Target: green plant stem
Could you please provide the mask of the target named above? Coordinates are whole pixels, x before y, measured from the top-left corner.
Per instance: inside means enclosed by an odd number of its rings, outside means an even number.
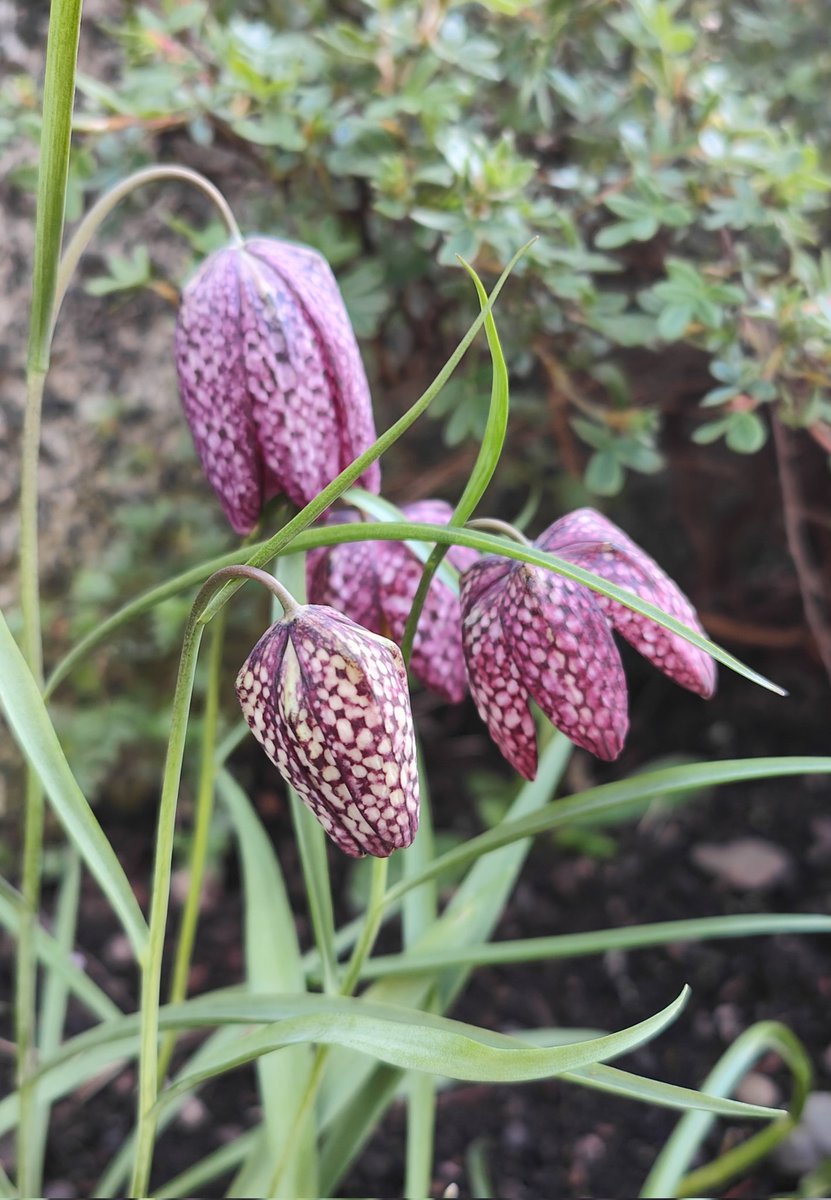
[[[319,861],[326,862],[324,846],[322,856],[318,854],[318,835],[321,830],[315,817],[294,790],[290,788],[292,818],[299,851],[316,947],[319,955],[321,970],[321,981],[326,995],[337,995],[339,990],[337,956],[334,937],[334,918],[330,885],[327,877],[322,883],[312,876]]]
[[[503,450],[509,413],[509,384],[507,368],[492,313],[487,312],[485,330],[492,361],[493,377],[488,419],[476,461],[450,520],[450,525],[464,525],[472,515],[492,479]],[[449,547],[438,543],[431,552],[423,569],[401,640],[401,650],[405,663],[409,665],[419,620],[433,579]],[[471,277],[477,291],[482,311],[487,311],[488,297],[474,269],[460,257],[459,261]]]
[[[633,593],[565,560],[539,550],[469,529],[423,523],[383,521],[353,523],[292,532],[289,545],[274,546],[282,534],[254,546],[257,561],[267,563],[287,552],[294,554],[322,546],[371,540],[415,541],[466,546],[487,554],[494,554],[554,571],[620,603],[683,638],[738,674],[778,695],[787,695],[784,690],[717,645]],[[148,611],[163,600],[201,581],[234,559],[236,552],[215,558],[153,589],[126,605],[78,643],[55,668],[47,685],[46,694],[50,694],[78,662],[124,623]],[[225,591],[213,600],[204,620],[209,620],[230,597],[231,592]]]
[[[365,959],[370,953],[379,929],[384,908],[384,899],[388,874],[388,859],[372,858],[370,892],[361,932],[354,948],[340,988],[341,995],[350,997],[358,981]],[[268,1190],[268,1197],[277,1197],[288,1164],[291,1147],[298,1144],[299,1133],[313,1106],[330,1048],[321,1045],[316,1050],[315,1057],[306,1088],[295,1117],[292,1130],[287,1140],[287,1148],[279,1160]]]
[[[32,767],[27,765],[26,776],[21,888],[23,903],[17,954],[15,994],[15,1034],[17,1046],[17,1075],[21,1106],[17,1145],[18,1181],[21,1196],[36,1193],[37,1137],[33,1125],[36,1108],[36,1088],[30,1077],[36,1065],[35,1030],[37,967],[35,936],[40,901],[42,845],[45,811],[43,790]],[[22,440],[20,508],[20,582],[23,628],[22,651],[36,681],[42,687],[43,672],[39,584],[38,533],[38,475],[42,406],[46,373],[44,369],[30,367],[27,377],[27,393]]]
[[[466,521],[466,528],[474,530],[478,530],[508,537],[517,543],[526,547],[531,547],[532,543],[521,531],[509,523],[495,518],[480,518]]]
[[[130,1194],[135,1197],[147,1197],[155,1137],[156,1115],[154,1107],[158,1091],[159,1041],[159,1011],[162,962],[168,911],[177,802],[194,676],[203,627],[195,619],[198,601],[190,615],[185,632],[171,718],[171,729],[165,766],[158,822],[149,922],[149,942],[141,964],[140,1044],[136,1151]]]
[[[95,203],[79,224],[68,244],[58,270],[52,322],[53,327],[74,273],[81,258],[101,225],[122,200],[137,188],[163,181],[174,181],[190,183],[198,188],[209,197],[216,207],[228,230],[230,238],[237,243],[242,243],[243,239],[235,218],[225,197],[212,183],[199,173],[189,168],[176,165],[156,165],[138,171],[118,183]]]
[[[413,1072],[408,1080],[407,1103],[407,1134],[404,1195],[409,1200],[419,1200],[430,1195],[431,1175],[433,1156],[436,1103],[436,1082],[434,1077],[424,1072]]]
[[[36,1085],[32,1075],[36,1068],[36,1005],[37,961],[35,941],[40,894],[43,826],[44,822],[44,797],[39,781],[30,768],[26,777],[23,863],[21,891],[23,900],[18,946],[15,1000],[18,1086],[20,1093],[20,1115],[17,1134],[18,1182],[21,1196],[36,1195],[35,1183],[37,1139],[34,1123],[36,1108]]]
[[[200,764],[188,874],[188,886],[176,949],[168,1003],[175,1004],[185,999],[198,921],[213,812],[217,763],[216,747],[219,715],[223,649],[225,642],[226,613],[223,609],[210,628],[210,640],[200,759]],[[159,1057],[158,1077],[164,1080],[176,1040],[175,1031],[169,1031],[163,1039]]]
[[[371,865],[370,893],[361,933],[356,944],[344,975],[340,990],[343,996],[351,996],[357,984],[365,962],[371,951],[378,933],[385,905],[385,898],[389,858],[373,858]]]
[[[171,724],[161,792],[151,897],[148,944],[141,958],[141,988],[138,1111],[135,1159],[130,1194],[139,1198],[147,1195],[152,1162],[157,1114],[155,1106],[158,1089],[160,985],[169,900],[177,802],[198,651],[204,627],[204,613],[212,598],[228,581],[251,579],[266,586],[290,612],[295,603],[285,589],[266,573],[244,564],[225,567],[214,573],[201,588],[193,604],[185,629],[171,717]]]

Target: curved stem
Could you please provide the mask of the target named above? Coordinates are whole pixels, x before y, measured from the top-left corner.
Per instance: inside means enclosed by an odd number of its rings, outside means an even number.
[[[481,518],[466,522],[466,528],[473,530],[479,530],[505,536],[521,545],[528,547],[532,546],[532,542],[521,532],[512,525],[504,521],[494,518]]]
[[[287,615],[296,604],[285,589],[267,574],[248,567],[229,566],[214,573],[201,588],[193,604],[185,629],[171,717],[171,724],[161,792],[151,897],[148,946],[141,962],[140,1046],[136,1151],[130,1194],[138,1198],[148,1194],[157,1119],[155,1107],[158,1092],[160,991],[163,955],[168,912],[177,803],[197,658],[203,630],[201,618],[212,597],[228,580],[240,577],[251,578],[266,585],[286,607]]]
[[[492,313],[487,311],[488,296],[474,269],[459,255],[459,260],[472,279],[478,295],[482,312],[486,313],[485,330],[492,362],[493,376],[487,423],[475,464],[450,519],[450,525],[463,525],[472,515],[489,485],[498,464],[504,444],[509,412],[509,384],[507,368]],[[401,650],[405,663],[409,664],[419,621],[434,576],[447,552],[447,546],[436,545],[427,559],[410,609],[401,643]]]
[[[105,219],[122,200],[134,190],[147,184],[170,180],[190,183],[202,190],[216,206],[232,240],[238,243],[243,241],[239,227],[227,201],[220,191],[206,178],[190,168],[174,165],[158,165],[140,170],[117,184],[96,202],[81,222],[70,240],[62,257],[58,271],[54,306],[52,314],[52,324],[53,328],[71,279],[78,264],[93,237]]]

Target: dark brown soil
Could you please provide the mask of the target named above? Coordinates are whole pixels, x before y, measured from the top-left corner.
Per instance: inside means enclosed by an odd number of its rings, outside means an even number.
[[[764,911],[830,912],[831,837],[828,782],[820,777],[740,785],[701,796],[667,814],[605,831],[618,844],[613,858],[593,857],[540,838],[495,936],[513,938],[695,916]],[[818,1088],[831,1085],[831,959],[827,937],[783,936],[686,945],[477,972],[453,1015],[501,1031],[555,1025],[608,1028],[631,1024],[666,1004],[688,982],[694,990],[689,1007],[672,1030],[622,1063],[635,1071],[695,1087],[738,1033],[759,1019],[782,1019],[802,1038],[816,1067]],[[617,1196],[637,1194],[656,1152],[676,1121],[673,1114],[554,1082],[512,1087],[458,1086],[440,1095],[433,1195],[441,1195],[450,1183],[469,1196],[466,1154],[471,1143],[481,1143],[495,1194],[520,1199],[542,1195]],[[738,679],[724,678],[719,697],[708,705],[673,690],[632,658],[633,728],[622,767],[603,770],[608,777],[637,768],[668,749],[702,757],[815,751],[823,746],[822,679],[781,659],[762,664],[793,692],[791,700],[776,700]],[[56,1104],[48,1150],[47,1196],[93,1195],[96,1181],[132,1126],[134,1073],[128,1069],[98,1090]],[[205,1090],[160,1142],[155,1166],[158,1182],[170,1177],[258,1119],[251,1073],[239,1072]],[[235,981],[242,970],[236,861],[229,852],[207,898],[192,985],[199,991]],[[481,756],[495,766],[473,715],[464,709],[450,717],[432,767],[437,823],[465,834],[481,828],[472,804],[464,803],[463,771]],[[781,879],[759,890],[732,887],[698,868],[693,854],[703,843],[725,843],[751,834],[784,852],[788,859]],[[125,1007],[134,1003],[134,974],[122,961],[124,946],[96,889],[86,886],[80,927],[87,968]],[[343,1186],[343,1195],[398,1195],[403,1187],[404,1111],[395,1105]],[[308,941],[297,859],[280,791],[246,752],[236,768],[261,780],[254,792],[280,855]],[[103,816],[131,877],[144,881],[150,872],[152,822],[130,823]],[[795,1183],[769,1162],[725,1194],[762,1196],[792,1188]],[[756,1071],[772,1081],[777,1102],[787,1101],[788,1083],[772,1055]],[[579,754],[571,771],[571,786],[595,781],[596,763]],[[708,1148],[713,1154],[741,1135],[741,1129],[722,1122]],[[422,726],[437,728],[442,714],[422,696]],[[69,1026],[81,1029],[84,1017],[73,1009]],[[464,736],[451,738],[453,721],[461,724]],[[336,860],[341,885],[346,883],[343,860]]]

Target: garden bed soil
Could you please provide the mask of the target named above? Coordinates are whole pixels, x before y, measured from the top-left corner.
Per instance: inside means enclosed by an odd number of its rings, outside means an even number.
[[[527,937],[705,915],[770,911],[830,912],[831,814],[827,779],[805,777],[739,785],[698,795],[688,803],[611,830],[617,851],[608,859],[569,850],[548,837],[538,839],[495,936]],[[694,990],[686,1011],[671,1030],[621,1063],[630,1069],[685,1086],[697,1086],[737,1034],[759,1019],[782,1020],[803,1040],[817,1071],[817,1088],[831,1086],[831,958],[828,938],[799,935],[682,945],[477,971],[452,1015],[500,1031],[544,1026],[623,1027],[665,1006],[687,982]],[[481,1147],[495,1194],[520,1200],[541,1195],[612,1196],[636,1195],[657,1151],[677,1120],[674,1114],[553,1081],[512,1087],[456,1086],[439,1094],[433,1195],[471,1195],[466,1154],[473,1142]],[[809,752],[823,747],[822,678],[773,655],[763,666],[795,692],[790,700],[779,700],[734,677],[724,678],[718,697],[708,704],[675,692],[660,678],[634,664],[633,727],[621,769],[630,772],[674,747],[697,757]],[[132,1126],[135,1077],[127,1068],[111,1082],[56,1104],[48,1149],[46,1195],[58,1198],[94,1194],[96,1180]],[[252,1073],[243,1070],[203,1090],[162,1138],[156,1158],[156,1178],[160,1183],[256,1121],[259,1115]],[[424,695],[418,699],[422,725],[451,730],[430,765],[437,823],[466,837],[482,828],[472,803],[464,803],[464,773],[473,764],[496,764],[470,710],[458,710],[446,720]],[[207,889],[192,984],[198,991],[235,982],[243,969],[237,861],[229,850]],[[133,1003],[135,983],[124,943],[94,885],[86,883],[78,937],[87,968],[125,1006]],[[344,1183],[344,1196],[401,1194],[405,1136],[405,1109],[396,1103]],[[253,794],[282,860],[305,942],[308,938],[298,862],[280,786],[249,746],[242,749],[235,769],[254,778]],[[102,817],[140,896],[150,871],[152,822],[103,811]],[[769,1054],[754,1071],[743,1094],[764,1103],[786,1103],[790,1086],[777,1058]],[[769,1161],[724,1193],[737,1196],[774,1195],[793,1189],[796,1180]],[[770,851],[755,881],[740,846],[722,862],[712,847],[732,847],[752,836]],[[579,752],[569,773],[571,787],[618,776],[618,768],[603,768]],[[707,1145],[712,1154],[734,1143],[747,1129],[722,1121]],[[347,912],[345,860],[335,859],[340,909]],[[72,1008],[69,1026],[81,1029],[83,1016]],[[381,948],[394,948],[394,934],[387,932]],[[464,736],[451,736],[455,720]]]

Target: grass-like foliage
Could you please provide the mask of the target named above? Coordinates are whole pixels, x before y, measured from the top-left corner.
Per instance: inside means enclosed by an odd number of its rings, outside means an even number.
[[[697,939],[831,932],[831,918],[803,913],[713,917],[497,942],[491,940],[536,837],[562,827],[624,818],[653,799],[752,780],[831,773],[831,757],[753,758],[664,767],[561,797],[573,741],[517,705],[523,688],[571,739],[608,750],[607,723],[625,724],[625,685],[616,673],[611,624],[681,684],[707,694],[713,659],[756,685],[781,690],[706,638],[674,584],[624,534],[603,532],[586,558],[566,541],[556,555],[480,511],[509,434],[509,371],[494,315],[505,286],[545,296],[533,320],[548,328],[555,312],[570,353],[583,335],[621,341],[690,336],[717,353],[724,431],[735,449],[752,450],[751,409],[730,410],[733,385],[766,402],[767,365],[737,355],[739,317],[758,283],[740,242],[733,249],[737,276],[667,258],[665,276],[636,297],[596,287],[596,274],[615,268],[607,253],[668,231],[739,229],[792,253],[805,298],[815,282],[799,254],[809,232],[802,210],[827,186],[793,132],[789,174],[775,164],[781,145],[740,156],[737,131],[718,116],[731,99],[729,81],[709,79],[678,4],[640,0],[608,17],[591,60],[576,67],[568,26],[596,33],[599,6],[483,4],[483,13],[438,7],[380,6],[364,31],[345,21],[289,32],[200,4],[135,9],[125,37],[130,63],[122,93],[85,76],[80,130],[96,110],[149,117],[146,105],[204,132],[224,125],[299,176],[311,170],[369,178],[377,217],[419,225],[412,252],[450,276],[458,343],[423,394],[376,439],[348,428],[362,395],[336,393],[337,444],[325,484],[287,510],[264,505],[255,534],[223,557],[175,562],[142,594],[121,596],[43,678],[37,532],[40,415],[53,329],[75,267],[105,218],[137,187],[164,181],[198,185],[214,202],[228,237],[232,292],[212,291],[206,321],[246,287],[239,230],[225,198],[194,172],[173,166],[142,169],[100,199],[65,246],[63,218],[87,159],[72,165],[70,150],[80,12],[78,0],[53,0],[44,92],[21,511],[21,639],[0,613],[0,704],[27,764],[20,889],[0,880],[0,922],[16,942],[16,1088],[0,1102],[0,1135],[16,1130],[15,1162],[0,1177],[0,1195],[41,1195],[50,1107],[107,1071],[138,1069],[135,1130],[103,1170],[96,1195],[190,1195],[231,1173],[230,1193],[261,1196],[333,1195],[396,1095],[407,1096],[406,1195],[429,1194],[437,1090],[460,1080],[502,1083],[551,1078],[684,1113],[645,1185],[644,1195],[700,1194],[747,1170],[793,1128],[810,1088],[810,1066],[795,1033],[771,1023],[746,1031],[698,1089],[640,1076],[611,1063],[664,1032],[691,1001],[688,987],[625,1029],[611,1012],[607,1030],[494,1031],[453,1020],[452,1006],[476,968]],[[157,813],[156,851],[145,912],[57,732],[54,695],[137,618],[158,613],[176,596],[191,605],[170,615],[180,650]],[[483,833],[445,848],[436,835],[423,765],[432,752],[413,735],[404,660],[416,668],[439,590],[471,628],[483,621],[486,632],[464,644],[470,688],[490,729],[504,716],[509,751],[517,726],[536,757],[506,812]],[[377,462],[435,402],[441,407],[465,353],[487,343],[491,383],[476,460],[446,522],[416,520],[377,493]],[[247,721],[286,781],[315,946],[303,955],[280,863],[254,805],[227,764],[244,731],[223,668],[226,624],[251,584],[266,583],[282,605],[236,684]],[[256,329],[247,386],[279,339],[302,338],[307,373],[319,352],[326,368],[299,408],[304,422],[322,421],[319,395],[355,380],[333,282],[318,263],[281,248],[294,271],[283,291],[283,257],[256,259],[254,298],[295,321]],[[245,371],[212,342],[209,372],[190,357],[201,336],[180,317],[178,346],[187,413],[210,480],[232,514],[239,495],[225,490],[245,451],[251,484],[269,453],[268,438],[228,398]],[[234,987],[191,995],[187,988],[212,828],[220,817],[240,855],[245,973]],[[254,1064],[262,1114],[252,1128],[170,1180],[153,1171],[156,1143],[192,1093],[243,1064]],[[387,588],[400,601],[402,577],[416,571],[405,610],[383,618],[404,649],[321,606],[306,610],[304,557],[350,545],[397,567]],[[124,1011],[75,958],[82,871],[92,875],[125,934],[141,983]],[[557,110],[594,123],[598,149],[573,156],[569,188],[600,220],[591,249],[575,212],[540,195],[537,168],[517,146],[550,125]],[[654,466],[654,422],[605,424],[594,416],[577,431],[597,451],[588,468],[598,491],[611,492],[622,466]],[[694,206],[692,181],[669,163],[668,130],[643,104],[646,89],[690,100],[674,139],[695,138],[710,173]],[[361,917],[337,926],[325,829],[347,853],[370,849],[369,888]],[[566,699],[550,696],[497,654],[512,618],[544,642]],[[795,1080],[787,1112],[730,1098],[747,1067],[774,1049]],[[364,286],[364,305],[351,304],[360,332],[377,332],[390,295],[376,255],[361,263],[346,239],[347,289]],[[40,924],[45,805],[50,805],[67,846],[52,930]],[[760,1131],[710,1164],[687,1170],[711,1122],[720,1117],[762,1122]],[[185,858],[187,889],[180,926],[168,922],[182,779],[196,796]],[[483,556],[507,574],[500,632],[471,596],[471,562]],[[480,86],[501,90],[518,137],[462,123]],[[353,112],[326,82],[336,61],[357,81],[380,70],[383,96]],[[626,110],[630,174],[605,179],[610,102]],[[321,752],[306,729],[322,695],[336,714]],[[147,282],[147,254],[115,268],[115,287]],[[798,348],[800,324],[826,317],[802,312],[780,368],[809,370]],[[303,396],[304,372],[268,401],[285,413]],[[467,261],[453,274],[459,252],[482,267],[508,263],[490,292]],[[645,82],[621,96],[623,43]],[[372,953],[382,923],[400,931],[396,954]],[[69,1002],[86,1012],[86,1032],[64,1036]],[[737,169],[729,195],[714,188],[715,171],[728,159]],[[766,170],[773,207],[762,220],[754,181]],[[336,209],[317,230],[333,247],[341,233]],[[591,710],[592,670],[605,672],[605,694]],[[416,131],[407,157],[396,144],[399,124]],[[402,869],[394,882],[387,876],[391,838]],[[339,150],[327,143],[327,121],[340,121]],[[149,66],[148,33],[168,56]],[[350,507],[342,522],[324,523],[337,501]],[[348,807],[328,783],[349,778]],[[564,187],[563,165],[547,167],[550,185]],[[308,453],[297,425],[288,455]],[[267,434],[286,436],[272,406]],[[458,114],[453,128],[438,124],[440,110]],[[223,380],[203,413],[201,393]],[[327,670],[347,672],[336,693]],[[210,86],[196,83],[207,55]],[[577,611],[584,650],[573,648]],[[453,887],[441,908],[438,881]]]

